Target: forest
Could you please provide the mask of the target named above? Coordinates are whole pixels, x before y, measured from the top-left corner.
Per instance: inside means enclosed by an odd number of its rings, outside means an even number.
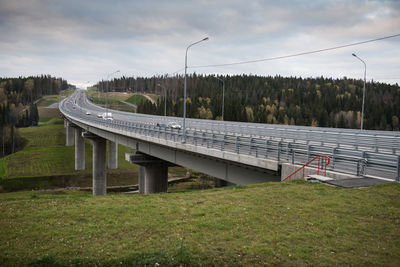
[[[0,135],[1,149],[0,154],[3,156],[13,153],[21,148],[23,145],[24,140],[21,139],[16,128],[21,127],[34,126],[38,124],[39,118],[38,110],[35,102],[44,95],[57,94],[62,90],[68,89],[68,82],[60,78],[55,78],[48,75],[43,75],[34,77],[0,78]]]
[[[346,78],[337,79],[320,77],[316,78],[287,77],[277,76],[233,75],[220,76],[191,74],[187,78],[187,117],[220,120],[222,115],[222,106],[223,84],[224,82],[224,120],[264,123],[343,128],[360,128],[363,87],[363,80],[350,79]],[[109,82],[101,81],[96,86],[101,90],[105,91],[108,85],[109,91],[127,91],[139,93],[152,93],[160,96],[156,105],[146,102],[139,104],[138,111],[142,113],[164,115],[164,94],[167,94],[167,116],[183,116],[183,97],[184,79],[183,75],[169,76],[164,75],[147,78],[120,77]],[[366,83],[364,122],[364,129],[398,131],[399,127],[400,105],[400,86],[371,81]]]

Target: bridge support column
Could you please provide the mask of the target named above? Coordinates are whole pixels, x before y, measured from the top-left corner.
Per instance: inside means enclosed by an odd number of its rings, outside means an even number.
[[[154,157],[139,153],[134,154],[126,153],[126,160],[132,163],[140,165],[139,176],[139,193],[145,194],[156,193],[167,192],[168,186],[168,167],[175,165],[168,162]]]
[[[82,129],[77,127],[75,129],[75,170],[84,170],[85,168],[85,140],[83,136],[82,135]]]
[[[91,143],[93,147],[93,160],[92,158],[93,164],[92,176],[93,188],[93,195],[95,196],[106,195],[107,187],[107,183],[106,160],[107,156],[106,151],[106,139],[100,137],[95,135],[88,132],[83,132],[82,136],[91,140]]]
[[[66,126],[66,146],[72,146],[74,143],[74,130],[71,123],[67,121]]]
[[[102,138],[96,138],[91,140],[93,148],[93,195],[97,196],[100,195],[106,195],[107,178],[106,175],[106,140]]]
[[[140,166],[139,169],[139,176],[138,178],[139,182],[138,180],[139,188],[139,194],[144,194],[145,182],[145,168],[144,166]]]
[[[110,141],[108,141],[108,168],[111,169],[117,169],[118,167],[118,144],[114,142]]]
[[[158,193],[163,192],[167,192],[168,186],[168,165],[161,163],[162,164],[156,163],[152,164],[147,165],[140,169],[141,171],[144,170],[144,194]]]

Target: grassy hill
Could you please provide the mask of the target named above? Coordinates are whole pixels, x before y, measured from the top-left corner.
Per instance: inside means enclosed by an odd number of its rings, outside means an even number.
[[[133,95],[124,101],[131,103],[132,104],[138,105],[144,102],[149,101],[145,96],[137,94],[136,94],[134,95]]]
[[[269,183],[247,186],[238,186],[194,192],[147,195],[110,194],[102,197],[93,197],[89,192],[60,191],[56,192],[24,192],[0,194],[0,241],[0,265],[5,266],[75,266],[216,266],[246,266],[269,265],[300,266],[307,265],[318,266],[322,265],[397,266],[400,261],[400,233],[399,229],[400,211],[400,184],[378,186],[361,189],[346,189],[298,181],[286,183]]]

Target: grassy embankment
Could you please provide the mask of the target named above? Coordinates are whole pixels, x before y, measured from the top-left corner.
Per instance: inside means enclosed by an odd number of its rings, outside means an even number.
[[[193,192],[147,195],[110,194],[103,197],[93,197],[89,192],[24,192],[0,194],[0,229],[0,265],[7,266],[25,265],[36,266],[42,265],[53,266],[168,266],[172,265],[239,266],[272,265],[299,266],[305,265],[320,266],[344,265],[371,266],[397,266],[400,262],[400,184],[378,186],[361,189],[346,189],[298,181],[286,183],[268,183],[257,185],[232,187]]]
[[[59,96],[46,96],[37,102],[40,118],[40,123],[38,127],[20,128],[19,131],[22,137],[26,139],[27,143],[24,149],[6,157],[0,159],[0,186],[4,191],[23,189],[50,188],[72,186],[86,187],[92,184],[91,176],[92,166],[92,148],[88,140],[86,142],[86,170],[82,171],[74,171],[74,147],[65,147],[65,131],[62,118],[60,118],[58,109],[46,108],[59,100]],[[137,183],[138,167],[125,161],[125,152],[131,152],[132,150],[120,145],[118,159],[120,167],[116,170],[108,170],[108,186],[132,185]],[[185,176],[185,170],[181,168],[171,168],[170,172],[172,176]]]
[[[111,109],[113,109],[130,112],[135,112],[135,108],[122,102],[122,101],[126,101],[128,99],[134,94],[130,93],[127,93],[111,92],[109,93],[108,94],[108,104]],[[99,92],[96,87],[86,92],[87,95],[95,104],[104,105],[106,104],[106,93]]]

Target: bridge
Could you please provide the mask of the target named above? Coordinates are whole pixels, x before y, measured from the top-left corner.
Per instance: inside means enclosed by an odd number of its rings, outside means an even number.
[[[168,167],[177,165],[193,169],[230,183],[239,185],[282,180],[311,159],[319,155],[327,156],[331,159],[325,176],[338,178],[351,177],[370,177],[400,181],[400,132],[378,131],[279,125],[191,119],[186,119],[186,139],[183,143],[183,130],[160,127],[156,125],[173,121],[181,123],[183,118],[148,115],[111,110],[114,119],[110,120],[96,116],[100,113],[110,112],[110,110],[97,106],[88,100],[83,90],[78,90],[68,98],[62,101],[59,108],[65,120],[66,132],[66,146],[75,145],[75,170],[85,169],[85,138],[90,139],[93,147],[93,195],[106,195],[106,181],[107,165],[110,170],[118,167],[118,143],[136,150],[135,154],[126,156],[128,161],[140,165],[139,178],[139,191],[145,193],[165,192],[167,189]]]

